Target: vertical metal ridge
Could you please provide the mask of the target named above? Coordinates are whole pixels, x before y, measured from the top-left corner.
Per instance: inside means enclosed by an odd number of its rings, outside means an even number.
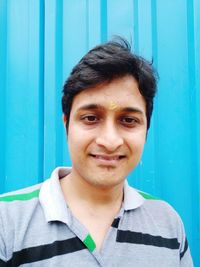
[[[5,143],[6,139],[6,105],[5,105],[7,81],[7,0],[5,0],[0,2],[0,33],[2,37],[1,36],[0,51],[0,103],[0,193],[3,193],[5,189],[5,178],[6,170],[5,172],[6,164],[6,157],[5,159],[6,151]]]
[[[63,147],[62,130],[62,126],[61,119],[62,121],[61,102],[61,96],[62,84],[63,76],[62,78],[63,68],[63,0],[61,0],[56,2],[56,12],[55,39],[55,88],[56,92],[55,93],[56,99],[55,108],[56,106],[55,114],[56,136],[56,143],[55,152],[56,152],[55,159],[55,163],[57,167],[63,163],[62,154],[59,149]]]
[[[152,119],[153,125],[153,131],[152,138],[153,136],[154,156],[155,156],[154,163],[154,170],[155,181],[157,185],[157,192],[160,192],[160,195],[162,195],[162,184],[160,179],[159,178],[161,173],[158,165],[157,162],[159,162],[159,153],[160,139],[158,130],[156,130],[156,125],[159,125],[158,107],[158,103],[157,99],[158,97],[157,95],[154,101],[154,106],[153,121]],[[152,62],[155,68],[158,69],[158,41],[157,22],[157,0],[152,0],[151,3],[151,21],[152,19],[151,28],[152,48]]]
[[[188,87],[190,91],[189,107],[190,113],[190,151],[191,155],[190,159],[190,169],[191,177],[198,177],[195,179],[190,181],[192,192],[191,191],[192,206],[191,210],[192,218],[191,223],[192,221],[192,228],[196,232],[198,232],[198,226],[200,222],[200,216],[197,211],[199,211],[200,207],[199,200],[200,200],[199,193],[199,168],[198,164],[199,154],[198,148],[197,125],[197,101],[196,103],[197,91],[199,89],[196,85],[195,56],[195,49],[194,26],[194,5],[193,0],[187,0],[187,43],[188,65]]]
[[[133,20],[133,36],[134,40],[133,42],[134,48],[136,55],[139,51],[139,34],[138,27],[139,29],[138,25],[139,24],[138,11],[139,13],[138,6],[138,0],[133,0],[133,15],[134,13]]]
[[[196,147],[198,154],[195,156],[197,157],[198,169],[197,177],[195,177],[197,180],[198,193],[198,197],[196,201],[198,202],[197,206],[197,210],[193,210],[198,216],[197,225],[197,229],[196,233],[199,233],[200,225],[200,137],[200,111],[199,107],[200,103],[200,62],[200,36],[199,31],[200,17],[200,1],[198,0],[193,0],[194,21],[194,29],[195,35],[194,39],[195,45],[194,44],[195,50],[195,60],[196,58],[195,65],[195,72],[196,78],[195,82],[196,96],[196,107],[198,110],[196,109],[196,126],[198,142],[197,143],[197,149]],[[200,266],[200,253],[197,252],[200,250],[200,245],[199,238],[195,238],[195,242],[196,241],[192,250],[196,265]]]
[[[158,63],[158,55],[157,50],[158,52],[158,47],[157,42],[158,44],[157,35],[157,4],[156,0],[152,0],[151,3],[151,10],[152,26],[152,57],[153,57],[152,59],[155,67],[157,67]]]
[[[89,48],[89,42],[90,44],[89,35],[89,2],[88,1],[90,0],[86,0],[86,50],[90,49]]]
[[[191,155],[196,155],[192,161],[191,164],[192,168],[191,169],[192,172],[191,175],[197,174],[198,172],[197,160],[198,156],[197,143],[197,128],[196,130],[197,120],[196,116],[197,112],[196,93],[198,89],[196,86],[196,81],[195,60],[195,54],[194,33],[194,9],[193,0],[187,0],[187,44],[188,50],[187,48],[188,60],[188,83],[190,91],[190,96],[191,96],[189,100],[190,110],[190,118],[191,118],[190,122],[190,127],[191,149]]]
[[[108,28],[107,21],[107,0],[101,0],[100,10],[101,16],[100,15],[101,21],[101,42],[103,42],[107,41],[108,35],[107,37],[108,33],[107,35]]]
[[[196,159],[198,164],[196,165],[198,166],[197,175],[194,177],[198,180],[196,184],[198,188],[197,206],[197,210],[194,210],[195,213],[198,214],[197,229],[197,233],[199,232],[200,226],[200,137],[200,111],[199,107],[200,103],[200,62],[200,36],[199,32],[200,14],[200,1],[198,0],[194,0],[193,2],[194,22],[194,30],[195,34],[194,38],[195,58],[195,84],[196,94],[195,92],[196,100],[196,126],[197,146],[196,148],[197,152]],[[196,262],[200,264],[200,254],[196,252],[195,256]],[[196,243],[194,246],[194,253],[195,251],[195,247],[199,249],[200,245],[200,243]]]
[[[38,142],[39,142],[38,148],[39,146],[38,153],[38,182],[42,181],[44,178],[44,75],[45,71],[44,68],[45,68],[44,64],[45,58],[44,60],[45,54],[45,25],[45,0],[40,0],[39,3],[39,32],[39,67],[38,65],[39,71],[39,111],[38,129],[39,133],[38,134],[39,138]]]

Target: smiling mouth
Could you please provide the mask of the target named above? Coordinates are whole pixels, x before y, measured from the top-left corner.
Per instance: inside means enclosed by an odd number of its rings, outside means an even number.
[[[92,157],[98,160],[106,161],[109,162],[113,162],[118,161],[126,157],[123,155],[112,155],[114,156],[106,155],[90,154]]]

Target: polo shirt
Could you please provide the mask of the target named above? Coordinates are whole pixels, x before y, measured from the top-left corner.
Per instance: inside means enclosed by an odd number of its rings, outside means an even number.
[[[66,203],[61,188],[59,180],[70,173],[70,168],[61,167],[55,169],[49,179],[40,184],[0,196],[0,267],[9,266],[42,266],[93,267],[97,266],[108,267],[112,266],[153,267],[192,267],[193,265],[182,221],[174,209],[165,202],[157,199],[153,199],[150,195],[138,191],[128,185],[126,180],[124,184],[124,200],[121,208],[114,220],[104,240],[101,250],[98,251],[92,237],[88,231],[73,215]]]

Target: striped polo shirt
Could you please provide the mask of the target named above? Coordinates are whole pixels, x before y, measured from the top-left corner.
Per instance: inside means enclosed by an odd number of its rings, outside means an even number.
[[[27,266],[92,267],[100,266],[104,267],[117,266],[121,267],[125,266],[140,267],[192,267],[193,265],[182,221],[173,208],[163,201],[157,199],[153,199],[150,195],[140,192],[129,186],[127,182],[124,183],[124,200],[120,211],[115,218],[104,240],[101,251],[98,251],[92,237],[85,227],[74,217],[66,203],[58,180],[70,173],[70,168],[61,167],[54,170],[51,176],[51,178],[40,184],[10,193],[4,194],[0,196],[0,267],[9,266]]]

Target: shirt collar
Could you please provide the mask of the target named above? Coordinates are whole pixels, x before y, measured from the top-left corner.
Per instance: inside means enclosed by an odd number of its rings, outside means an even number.
[[[67,206],[60,184],[59,180],[69,174],[72,168],[64,167],[57,167],[52,173],[50,178],[43,182],[40,192],[39,196],[39,200],[44,211],[45,217],[48,222],[53,221],[61,221],[69,225],[70,219],[70,212]],[[124,210],[130,210],[135,209],[139,207],[143,204],[145,200],[137,191],[137,190],[130,186],[126,180],[124,184],[124,202],[123,204]]]
[[[139,207],[143,204],[145,200],[138,192],[138,191],[129,185],[127,180],[125,180],[124,187],[124,210],[130,210],[135,209]]]
[[[61,221],[67,224],[69,224],[70,217],[70,213],[66,204],[66,203],[60,184],[59,180],[69,174],[72,168],[68,168],[58,167],[52,173],[50,178],[48,179],[42,184],[39,196],[39,200],[42,206],[47,221]]]

